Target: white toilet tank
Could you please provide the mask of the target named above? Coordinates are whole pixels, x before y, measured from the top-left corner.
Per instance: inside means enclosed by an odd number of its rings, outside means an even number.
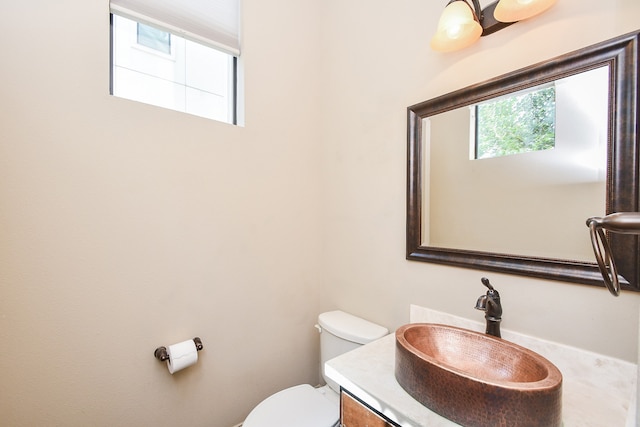
[[[243,423],[243,427],[333,427],[339,424],[339,386],[332,381],[325,378],[330,388],[326,387],[315,388],[308,384],[291,387],[274,394],[264,400],[253,409]],[[324,378],[324,363],[330,359],[388,334],[388,330],[383,327],[341,311],[333,311],[320,314],[318,318],[318,327],[321,333],[320,343],[321,351],[322,373]]]
[[[323,378],[332,389],[339,393],[339,386],[331,380],[326,378],[324,371],[324,366],[325,362],[331,359],[356,348],[387,335],[389,332],[386,328],[342,311],[336,310],[337,311],[326,312],[319,315],[318,320],[321,335],[320,338],[320,354],[321,370]]]

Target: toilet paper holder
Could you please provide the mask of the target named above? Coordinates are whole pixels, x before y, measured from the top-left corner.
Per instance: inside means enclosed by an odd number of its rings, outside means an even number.
[[[162,346],[155,349],[154,353],[154,357],[158,359],[160,361],[165,361],[169,359],[169,354],[168,356],[167,350],[165,346]],[[201,340],[198,336],[193,339],[197,351],[203,350],[203,345]]]

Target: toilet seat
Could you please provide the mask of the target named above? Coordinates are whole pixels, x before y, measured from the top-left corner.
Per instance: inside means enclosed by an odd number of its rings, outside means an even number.
[[[339,421],[339,403],[331,401],[328,396],[324,396],[322,392],[307,384],[303,384],[286,389],[274,394],[263,401],[253,409],[242,425],[244,427],[333,427]],[[331,389],[325,392],[336,394]]]

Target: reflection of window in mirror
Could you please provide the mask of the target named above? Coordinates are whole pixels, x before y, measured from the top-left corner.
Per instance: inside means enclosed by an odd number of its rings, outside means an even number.
[[[556,101],[555,85],[551,84],[529,90],[519,92],[477,104],[471,108],[472,141],[472,159],[478,159],[498,157],[528,152],[548,150],[555,147]]]

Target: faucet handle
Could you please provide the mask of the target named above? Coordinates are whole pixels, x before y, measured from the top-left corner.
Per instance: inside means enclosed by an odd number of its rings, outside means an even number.
[[[482,284],[488,288],[490,290],[494,290],[493,286],[490,283],[489,279],[485,277],[484,276],[481,280]]]

